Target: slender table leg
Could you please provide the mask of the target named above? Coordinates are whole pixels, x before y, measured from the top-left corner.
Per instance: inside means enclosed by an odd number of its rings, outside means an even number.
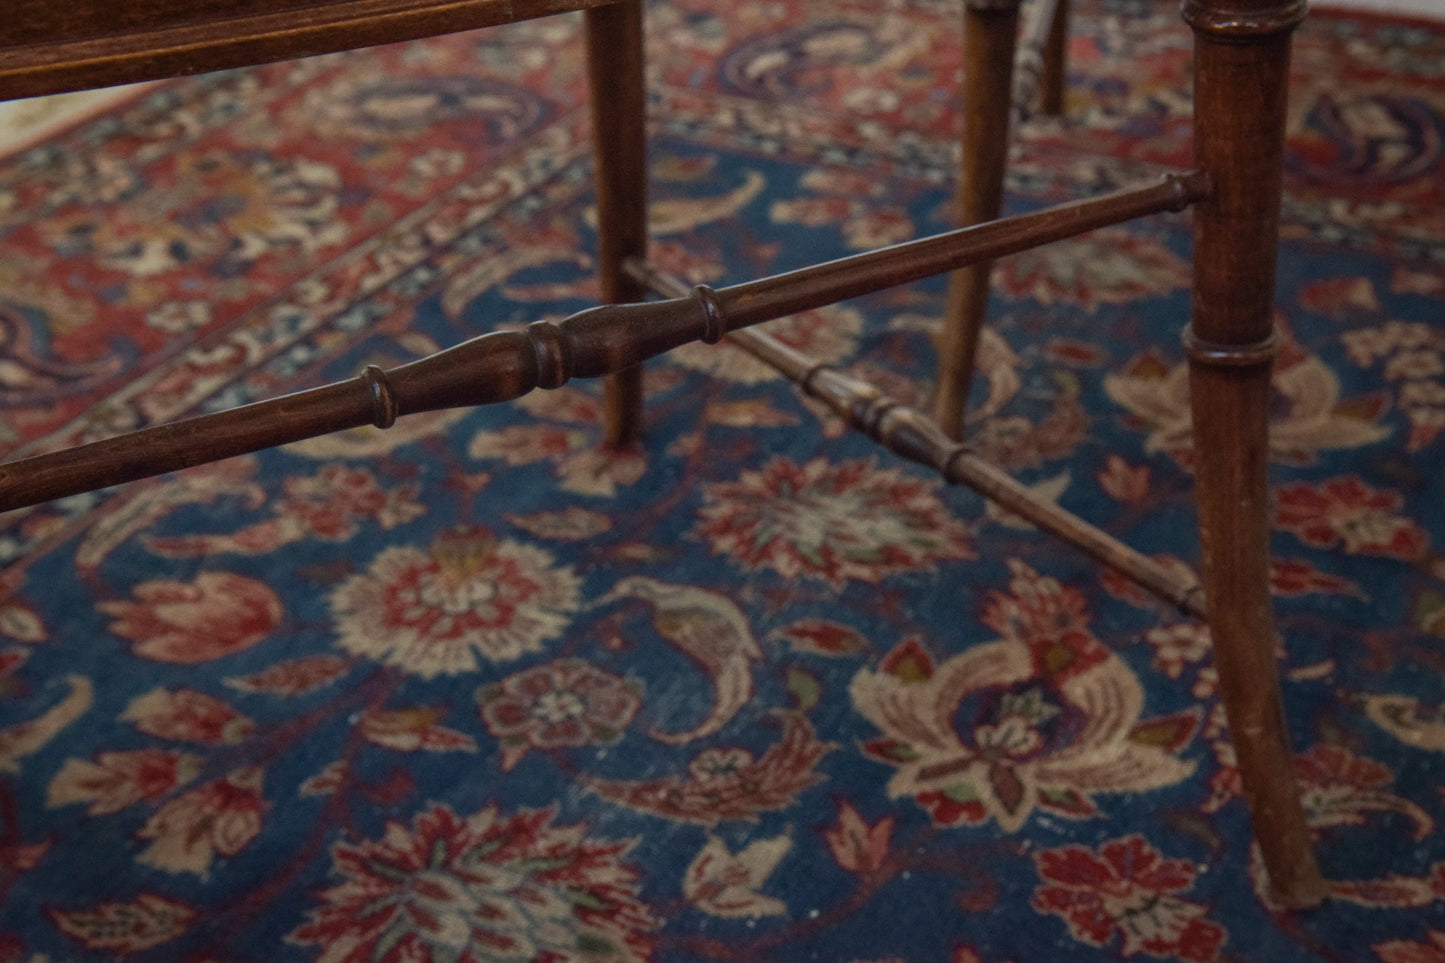
[[[1274,352],[1273,305],[1290,32],[1306,14],[1304,0],[1186,0],[1183,15],[1195,32],[1195,140],[1198,165],[1212,178],[1213,194],[1195,208],[1195,283],[1192,325],[1185,336],[1189,350],[1204,584],[1221,690],[1246,797],[1271,883],[1278,896],[1296,907],[1318,904],[1325,892],[1296,785],[1281,700],[1269,586],[1268,446],[1267,437],[1271,364]]]
[[[1020,0],[965,0],[964,31],[962,138],[963,143],[955,223],[961,227],[995,219],[1000,216],[1008,148],[1013,74]],[[959,270],[950,277],[944,326],[940,339],[934,417],[941,429],[955,440],[961,437],[967,399],[974,371],[978,341],[986,310],[991,266],[986,263]]]
[[[598,270],[601,299],[608,304],[643,300],[646,291],[622,271],[626,258],[645,256],[647,239],[647,180],[644,71],[643,13],[641,0],[622,0],[608,5],[585,10],[594,158],[597,184],[599,249]],[[640,365],[609,376],[604,385],[605,441],[612,445],[626,445],[639,439],[642,429],[642,369]]]
[[[1058,0],[1051,23],[1048,39],[1043,52],[1043,69],[1040,85],[1040,113],[1051,116],[1063,115],[1066,88],[1068,32],[1069,28],[1070,0]]]

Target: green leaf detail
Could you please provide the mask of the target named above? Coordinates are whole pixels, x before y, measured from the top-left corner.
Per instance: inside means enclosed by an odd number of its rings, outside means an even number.
[[[582,955],[599,958],[610,958],[618,955],[618,948],[612,941],[601,935],[593,932],[584,932],[578,935],[576,948]]]
[[[611,904],[589,891],[582,889],[565,889],[563,894],[567,901],[576,906],[592,910],[603,911],[611,908]]]
[[[798,709],[805,713],[809,712],[820,703],[822,687],[817,678],[805,670],[795,666],[789,668],[787,675],[787,688],[796,701]]]

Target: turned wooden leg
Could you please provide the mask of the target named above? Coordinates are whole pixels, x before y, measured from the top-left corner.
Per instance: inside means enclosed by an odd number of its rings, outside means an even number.
[[[1298,793],[1281,701],[1269,585],[1269,544],[1267,416],[1273,343],[1273,304],[1290,31],[1305,15],[1303,0],[1187,0],[1183,14],[1195,32],[1195,135],[1197,163],[1212,179],[1212,194],[1194,209],[1196,275],[1192,325],[1185,337],[1189,350],[1204,583],[1221,693],[1256,834],[1274,891],[1289,904],[1302,907],[1320,902],[1325,891]]]
[[[1063,114],[1066,86],[1067,58],[1067,48],[1069,24],[1069,0],[1058,0],[1043,53],[1043,67],[1040,84],[1040,113],[1051,116],[1059,116]]]
[[[1008,148],[1013,73],[1020,0],[966,0],[964,18],[963,106],[962,156],[956,205],[956,222],[960,227],[995,219],[1000,216]],[[986,263],[959,270],[950,276],[943,331],[940,337],[934,417],[941,429],[955,440],[961,437],[967,399],[974,371],[978,341],[987,305],[990,265]]]
[[[585,11],[589,82],[598,201],[598,272],[601,299],[608,304],[642,300],[646,291],[622,271],[627,258],[645,256],[647,239],[646,152],[643,24],[642,0],[622,0]],[[609,376],[604,385],[605,440],[610,445],[624,445],[636,441],[642,433],[642,367],[637,366]]]

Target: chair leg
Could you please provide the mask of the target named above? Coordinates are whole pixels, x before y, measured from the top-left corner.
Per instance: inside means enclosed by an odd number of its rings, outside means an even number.
[[[964,18],[962,153],[955,223],[962,227],[998,218],[1001,211],[1005,168],[1007,160],[1013,72],[1020,0],[966,0]],[[955,440],[960,438],[988,296],[990,264],[982,263],[954,272],[950,277],[944,326],[940,339],[934,418],[942,430]]]
[[[1304,0],[1229,0],[1228,5],[1186,0],[1184,14],[1195,33],[1195,134],[1197,162],[1212,180],[1212,195],[1194,209],[1196,275],[1192,325],[1186,336],[1191,362],[1191,387],[1204,580],[1221,693],[1237,755],[1241,781],[1273,889],[1287,904],[1308,907],[1326,895],[1297,788],[1281,702],[1269,586],[1268,447],[1269,376],[1273,352],[1273,303],[1290,30],[1304,17]]]
[[[622,0],[585,11],[588,69],[598,203],[598,271],[601,299],[608,304],[643,300],[646,290],[622,271],[627,258],[645,256],[647,239],[647,180],[644,69],[643,14],[641,0]],[[605,443],[624,446],[640,439],[642,422],[642,369],[640,365],[608,377],[604,385]]]
[[[1040,113],[1050,116],[1059,116],[1063,115],[1066,86],[1067,60],[1067,47],[1069,24],[1069,0],[1057,0],[1047,41],[1043,51],[1043,68],[1040,84]]]

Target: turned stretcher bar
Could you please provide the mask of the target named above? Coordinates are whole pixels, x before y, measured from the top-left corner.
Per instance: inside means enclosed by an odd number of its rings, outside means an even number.
[[[513,399],[538,387],[555,389],[575,377],[596,377],[623,370],[694,340],[714,343],[732,331],[948,271],[1149,214],[1184,208],[1207,195],[1207,178],[1198,172],[1170,173],[1158,181],[1014,217],[948,232],[718,290],[698,286],[687,296],[660,301],[605,305],[580,312],[558,322],[537,321],[524,331],[493,332],[387,371],[371,365],[353,379],[0,465],[0,512],[369,424],[386,429],[400,416],[442,409],[482,405]]]
[[[794,349],[758,328],[731,331],[725,339],[779,371],[808,395],[820,401],[852,427],[900,457],[936,470],[947,482],[963,485],[1065,542],[1187,614],[1200,619],[1206,618],[1203,589],[1196,575],[1168,569],[1071,512],[1039,496],[973,451],[970,445],[952,440],[923,412],[895,400],[868,383]],[[662,297],[675,298],[687,294],[687,284],[635,260],[626,268],[638,281]]]
[[[600,306],[555,322],[536,322],[524,331],[494,332],[388,371],[369,365],[358,378],[0,465],[0,512],[368,424],[385,429],[405,414],[506,401],[536,388],[557,388],[572,378],[608,375],[695,340],[715,343],[726,336],[775,367],[889,450],[940,472],[948,481],[968,486],[1121,573],[1188,614],[1204,617],[1202,592],[1196,579],[1178,576],[1067,511],[1033,496],[1026,488],[941,432],[925,415],[881,395],[875,388],[792,350],[750,326],[1159,211],[1182,209],[1206,196],[1206,178],[1188,171],[1091,199],[955,231],[716,290],[689,286],[634,260],[626,268],[636,281],[667,300]]]
[[[968,228],[717,290],[688,286],[636,260],[627,264],[629,275],[667,300],[593,307],[556,323],[536,322],[525,331],[494,332],[389,371],[370,365],[355,379],[0,465],[0,512],[366,424],[386,429],[401,415],[510,400],[538,387],[555,389],[574,377],[601,377],[694,340],[716,343],[725,336],[774,367],[890,451],[939,471],[948,481],[966,485],[1114,569],[1186,613],[1204,617],[1202,591],[1196,579],[1176,575],[1069,512],[1035,497],[1022,485],[947,436],[922,413],[887,398],[871,386],[793,350],[749,326],[929,276],[1161,210],[1180,209],[1205,196],[1205,179],[1193,171],[1092,199]]]

